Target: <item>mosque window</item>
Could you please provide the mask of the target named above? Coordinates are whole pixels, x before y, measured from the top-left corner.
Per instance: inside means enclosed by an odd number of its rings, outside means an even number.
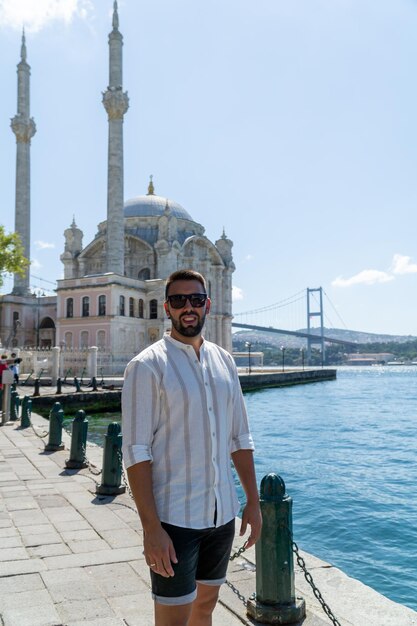
[[[98,315],[101,316],[105,316],[106,314],[106,296],[104,295],[100,295],[98,299]]]
[[[158,310],[157,301],[156,299],[152,299],[150,302],[150,319],[157,319],[158,315]]]
[[[122,294],[119,299],[119,314],[120,316],[124,316],[125,314],[125,298]]]
[[[82,298],[82,316],[84,317],[88,317],[89,315],[89,298],[90,297],[86,296]]]
[[[148,268],[144,268],[140,270],[138,274],[138,279],[141,280],[148,280],[151,278],[150,269]]]
[[[129,298],[129,315],[130,317],[134,317],[134,300],[131,296],[131,298]]]
[[[138,317],[142,319],[143,319],[144,315],[144,303],[143,299],[139,299],[138,304]]]
[[[66,317],[68,318],[72,318],[73,316],[73,298],[68,298],[66,301]]]
[[[89,344],[89,332],[87,331],[82,331],[80,337],[80,345],[81,349],[88,348]]]
[[[105,348],[106,334],[104,330],[101,330],[97,331],[97,345],[99,349],[103,349]]]

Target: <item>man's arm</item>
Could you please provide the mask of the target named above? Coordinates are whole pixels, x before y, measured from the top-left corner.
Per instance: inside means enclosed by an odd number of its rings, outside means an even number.
[[[262,522],[256,478],[253,459],[253,454],[252,450],[246,449],[240,449],[232,453],[232,459],[236,470],[246,495],[247,502],[243,511],[240,532],[240,536],[244,536],[248,523],[252,529],[247,543],[248,548],[255,544],[261,535]]]
[[[150,461],[145,461],[133,465],[128,468],[127,472],[131,489],[141,521],[144,534],[144,554],[148,565],[155,564],[151,570],[165,577],[175,576],[171,562],[177,563],[176,553],[170,537],[162,527],[157,512],[152,487],[152,469]]]

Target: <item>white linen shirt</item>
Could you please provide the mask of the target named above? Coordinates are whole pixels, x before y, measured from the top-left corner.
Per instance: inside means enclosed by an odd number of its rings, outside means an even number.
[[[181,527],[199,529],[214,526],[215,509],[217,505],[216,526],[223,525],[235,517],[240,509],[231,468],[231,453],[240,449],[255,449],[249,429],[246,410],[235,365],[231,355],[215,344],[204,340],[200,349],[200,360],[192,346],[178,341],[166,334],[162,339],[146,349],[133,359],[126,368],[122,399],[123,458],[126,467],[148,460],[152,462],[153,491],[160,520]]]

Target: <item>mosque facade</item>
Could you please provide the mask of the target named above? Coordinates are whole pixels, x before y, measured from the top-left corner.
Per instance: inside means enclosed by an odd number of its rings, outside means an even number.
[[[124,201],[123,184],[123,120],[129,106],[128,94],[123,91],[122,68],[123,38],[119,29],[118,6],[114,1],[112,29],[109,35],[109,85],[103,96],[103,104],[108,116],[108,164],[107,219],[99,224],[94,240],[83,246],[83,233],[74,220],[64,233],[65,247],[61,257],[64,269],[64,278],[57,281],[56,297],[40,297],[29,292],[29,269],[24,277],[15,276],[12,293],[0,297],[0,337],[4,348],[31,346],[47,347],[60,346],[67,349],[83,349],[94,346],[105,352],[132,355],[159,339],[169,326],[163,308],[165,280],[174,270],[191,267],[205,276],[212,307],[206,322],[205,337],[232,352],[232,275],[235,268],[232,255],[232,243],[224,232],[214,244],[204,235],[204,229],[181,205],[170,199],[156,194],[152,177],[146,194]],[[20,62],[18,66],[18,112],[11,122],[17,145],[15,229],[21,236],[26,256],[30,259],[30,142],[37,129],[29,111],[29,85],[30,69],[26,59],[26,46],[23,34]]]

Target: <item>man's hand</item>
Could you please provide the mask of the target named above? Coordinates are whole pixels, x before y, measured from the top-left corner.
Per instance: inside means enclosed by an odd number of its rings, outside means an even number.
[[[247,503],[243,511],[240,532],[240,536],[243,536],[246,532],[248,523],[250,526],[251,531],[248,539],[246,547],[249,548],[255,544],[260,537],[262,526],[262,519],[259,502],[258,501],[253,503]]]
[[[154,530],[144,532],[144,552],[146,561],[152,571],[164,577],[170,577],[174,576],[174,571],[171,564],[178,562],[173,544],[171,539],[165,530],[158,524]]]

